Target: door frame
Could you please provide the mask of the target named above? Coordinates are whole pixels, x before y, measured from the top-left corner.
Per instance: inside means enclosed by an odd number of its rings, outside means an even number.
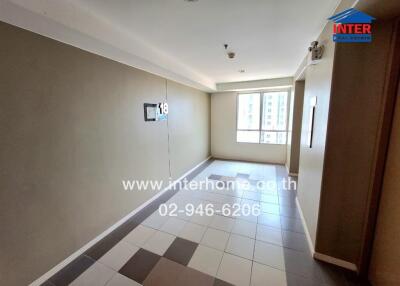
[[[389,144],[390,136],[392,128],[395,107],[398,90],[400,83],[400,17],[394,20],[394,27],[392,35],[392,43],[390,51],[390,58],[388,62],[388,69],[386,74],[385,83],[383,94],[385,101],[382,114],[381,123],[381,130],[379,136],[375,155],[376,161],[375,167],[372,174],[373,178],[373,185],[367,203],[366,223],[364,225],[364,231],[363,241],[361,249],[359,275],[367,278],[371,259],[378,213],[382,190],[383,180]]]

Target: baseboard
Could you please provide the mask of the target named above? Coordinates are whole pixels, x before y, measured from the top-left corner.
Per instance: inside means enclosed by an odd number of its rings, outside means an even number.
[[[306,222],[303,212],[297,197],[296,196],[295,202],[296,200],[296,205],[299,211],[303,227],[306,236],[309,249],[311,255],[313,258],[315,251],[315,249],[310,235]]]
[[[296,198],[296,204],[300,214],[301,219],[306,236],[310,252],[312,257],[318,260],[326,262],[346,269],[358,272],[357,266],[353,263],[352,263],[336,258],[323,254],[316,252],[310,236],[308,228],[299,202],[297,196]]]
[[[288,174],[290,175],[290,171],[288,166],[285,164],[285,167]]]
[[[204,160],[188,171],[179,178],[171,183],[165,188],[147,201],[142,204],[130,213],[117,222],[85,245],[64,260],[55,266],[53,268],[31,283],[29,286],[39,286],[46,281],[51,277],[70,263],[84,253],[90,248],[109,234],[124,223],[134,215],[144,208],[163,194],[169,190],[188,175],[203,164],[213,157],[210,156]]]
[[[289,167],[285,164],[285,167],[288,174],[290,176],[298,177],[298,173],[290,172],[290,171]]]
[[[263,164],[278,165],[285,166],[285,164],[281,162],[264,161],[250,160],[229,158],[225,157],[217,156],[212,156],[213,159],[222,161],[237,162],[250,163]]]
[[[358,270],[357,266],[353,263],[352,263],[336,258],[323,254],[316,252],[314,254],[314,258],[318,260],[322,261],[339,266],[340,267],[353,271],[358,272]]]

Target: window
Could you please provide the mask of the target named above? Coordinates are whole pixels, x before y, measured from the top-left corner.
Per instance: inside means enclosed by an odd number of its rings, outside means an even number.
[[[237,120],[237,142],[273,144],[286,144],[287,140],[287,109],[288,91],[273,91],[269,92],[240,94],[238,95]]]
[[[237,136],[237,141],[240,142],[258,143],[260,135],[260,100],[260,93],[252,93],[250,94],[240,94],[238,97],[238,114],[237,129],[238,127]]]

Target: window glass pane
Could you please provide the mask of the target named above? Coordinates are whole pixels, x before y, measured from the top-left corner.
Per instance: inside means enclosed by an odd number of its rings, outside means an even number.
[[[259,139],[260,133],[259,131],[237,131],[237,142],[248,143],[259,143]]]
[[[262,128],[264,130],[287,130],[287,100],[288,94],[285,90],[284,92],[269,92],[263,94],[263,107]]]
[[[286,140],[287,132],[261,132],[261,134],[260,143],[275,144],[286,144]]]
[[[260,93],[252,93],[250,94],[239,94],[238,99],[238,129],[248,129],[257,130],[259,129],[260,113]]]

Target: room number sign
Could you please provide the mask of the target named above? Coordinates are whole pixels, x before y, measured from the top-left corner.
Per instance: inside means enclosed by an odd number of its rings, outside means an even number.
[[[167,119],[168,111],[169,111],[167,102],[163,102],[156,104],[148,103],[144,103],[144,117],[145,121],[163,121]]]

